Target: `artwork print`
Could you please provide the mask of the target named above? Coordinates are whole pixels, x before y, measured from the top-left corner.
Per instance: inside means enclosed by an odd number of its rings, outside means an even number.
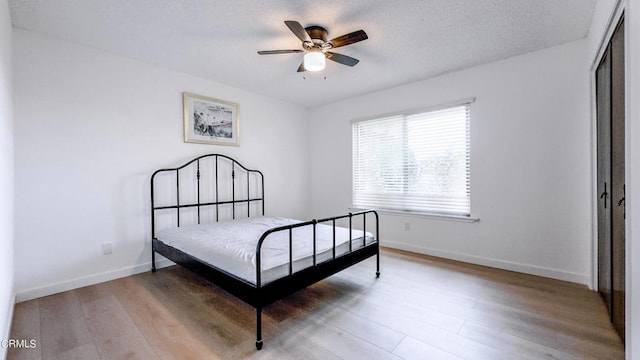
[[[185,142],[239,146],[239,133],[238,104],[188,93],[183,93],[184,112]]]

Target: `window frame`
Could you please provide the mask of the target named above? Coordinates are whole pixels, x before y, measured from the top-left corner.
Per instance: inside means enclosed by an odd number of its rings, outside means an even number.
[[[359,123],[375,120],[382,120],[386,118],[401,117],[406,125],[406,119],[411,116],[463,106],[468,106],[467,138],[466,145],[468,149],[467,162],[467,177],[469,198],[469,203],[468,214],[459,214],[451,213],[409,210],[402,210],[378,208],[377,211],[394,215],[406,215],[427,218],[467,222],[476,222],[480,219],[472,216],[471,199],[471,115],[472,105],[477,98],[472,97],[456,101],[433,106],[384,114],[363,118],[355,119],[351,121],[351,130],[352,142],[351,146],[352,158],[352,174],[351,179],[352,209],[363,209],[360,207],[356,206],[354,201],[355,197],[355,169],[354,146],[355,148],[354,135],[355,125]],[[406,138],[401,147],[406,148]]]

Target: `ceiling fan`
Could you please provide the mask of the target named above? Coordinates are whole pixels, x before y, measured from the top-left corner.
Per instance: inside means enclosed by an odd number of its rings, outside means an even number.
[[[349,56],[333,52],[328,50],[348,45],[368,39],[367,34],[362,30],[355,31],[335,38],[327,41],[327,37],[328,33],[326,29],[320,26],[309,26],[305,28],[297,21],[284,21],[287,26],[302,42],[302,49],[284,50],[268,50],[258,51],[258,55],[268,55],[307,52],[304,56],[303,61],[297,69],[298,72],[323,70],[325,66],[325,59],[329,59],[338,63],[352,67],[357,64],[359,60]]]

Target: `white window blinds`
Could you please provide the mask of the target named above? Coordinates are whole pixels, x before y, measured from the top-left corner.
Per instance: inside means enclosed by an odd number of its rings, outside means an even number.
[[[466,216],[470,216],[469,161],[470,152],[469,135],[470,103],[459,106],[417,114],[393,116],[353,123],[353,206],[359,208],[369,208]]]

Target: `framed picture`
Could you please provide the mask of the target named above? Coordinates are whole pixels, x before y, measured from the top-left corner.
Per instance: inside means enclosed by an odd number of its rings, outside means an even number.
[[[206,97],[184,92],[183,97],[184,119],[184,128],[185,142],[221,145],[239,146],[239,104]]]

